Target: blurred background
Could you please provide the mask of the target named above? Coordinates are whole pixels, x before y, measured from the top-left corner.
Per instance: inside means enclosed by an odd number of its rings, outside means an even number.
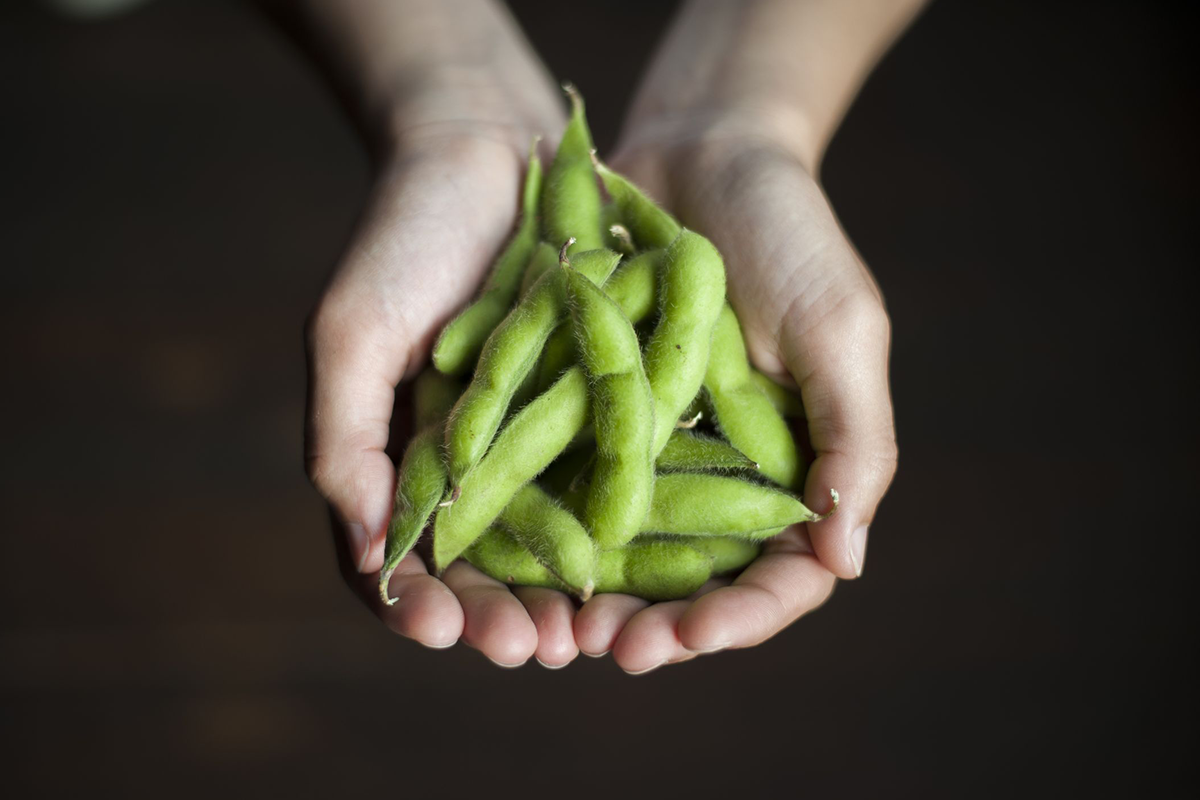
[[[894,326],[893,382],[901,452],[900,474],[873,527],[865,579],[841,586],[827,605],[764,645],[628,678],[608,659],[581,658],[563,671],[497,669],[465,646],[435,653],[387,633],[339,581],[325,509],[302,475],[301,444],[305,373],[300,328],[362,207],[371,179],[366,151],[318,71],[267,19],[245,4],[158,1],[88,22],[18,2],[0,8],[0,333],[3,446],[0,450],[0,761],[10,796],[213,796],[463,795],[469,792],[851,797],[1130,794],[1171,797],[1194,782],[1193,534],[1183,508],[1197,489],[1195,293],[1192,284],[1197,135],[1190,30],[1166,3],[935,2],[872,76],[829,151],[822,176],[838,213],[886,292]],[[644,0],[563,3],[515,0],[510,5],[553,71],[583,88],[602,154],[613,142],[624,106],[675,5]],[[604,42],[602,58],[579,41]]]

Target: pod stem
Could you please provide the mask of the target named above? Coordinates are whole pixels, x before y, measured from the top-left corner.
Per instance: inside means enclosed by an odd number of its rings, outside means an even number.
[[[582,589],[580,596],[581,601],[586,603],[593,596],[595,587],[593,581],[589,581]]]
[[[635,246],[631,235],[629,231],[624,225],[618,224],[613,224],[609,229],[609,233],[616,239],[619,245],[619,249],[626,254],[631,254],[635,252]]]
[[[560,249],[558,258],[560,266],[565,267],[571,267],[567,252],[569,247],[576,243],[576,237],[569,237],[563,244]]]
[[[395,566],[391,569],[381,571],[378,587],[379,594],[381,599],[386,606],[392,606],[396,603],[398,598],[390,597],[389,586],[391,577],[395,570]]]
[[[437,504],[439,508],[449,507],[454,504],[460,497],[462,492],[461,485],[455,485],[452,490],[449,498]]]

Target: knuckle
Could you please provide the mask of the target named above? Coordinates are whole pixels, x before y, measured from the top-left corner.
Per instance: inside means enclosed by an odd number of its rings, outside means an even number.
[[[841,310],[843,323],[860,341],[876,341],[889,342],[891,335],[891,323],[890,318],[879,297],[865,288],[849,294],[843,301]]]

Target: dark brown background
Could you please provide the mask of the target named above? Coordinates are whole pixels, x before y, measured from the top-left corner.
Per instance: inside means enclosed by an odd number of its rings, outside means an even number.
[[[1179,510],[1196,496],[1192,219],[1196,180],[1195,86],[1185,80],[1192,34],[1165,4],[939,3],[923,17],[872,77],[829,153],[823,177],[846,226],[886,289],[895,328],[893,379],[901,447],[900,475],[874,526],[865,580],[842,586],[827,606],[766,644],[629,679],[608,660],[581,659],[563,671],[499,671],[467,648],[432,653],[385,632],[339,582],[323,508],[301,474],[302,320],[345,241],[370,183],[366,152],[318,74],[266,20],[242,5],[161,3],[112,21],[77,26],[12,3],[0,10],[0,255],[3,448],[0,452],[0,687],[3,782],[25,797],[116,791],[119,795],[420,796],[493,790],[555,796],[803,794],[814,797],[1081,795],[1102,789],[1158,797],[1194,774],[1193,601],[1193,526]],[[514,7],[554,71],[584,88],[601,148],[611,143],[632,84],[669,14],[671,4],[519,2]]]

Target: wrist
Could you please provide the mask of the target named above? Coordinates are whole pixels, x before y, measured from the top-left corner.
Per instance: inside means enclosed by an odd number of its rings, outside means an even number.
[[[793,160],[815,177],[818,172],[825,145],[810,117],[802,110],[788,103],[747,98],[730,104],[677,109],[667,109],[637,116],[623,131],[617,149],[621,160],[640,160],[652,156],[668,164],[677,161],[681,164],[702,163],[749,150],[770,151]]]
[[[440,65],[434,74],[422,74],[414,87],[401,87],[382,101],[372,123],[374,135],[385,149],[392,152],[422,149],[430,144],[449,139],[486,141],[505,147],[522,159],[527,155],[532,137],[553,135],[561,126],[562,111],[554,103],[555,97],[540,98],[528,88],[509,85],[475,65],[468,67]]]

